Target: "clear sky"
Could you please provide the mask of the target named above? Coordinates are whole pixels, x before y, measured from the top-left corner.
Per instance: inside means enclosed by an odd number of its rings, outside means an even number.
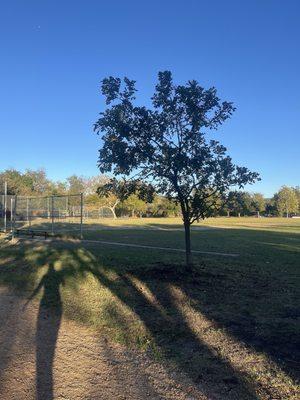
[[[235,161],[261,173],[262,181],[250,188],[270,195],[283,184],[300,185],[300,0],[193,0],[153,0],[149,1],[133,0],[98,1],[94,0],[3,0],[1,4],[0,23],[0,170],[10,167],[20,169],[44,167],[52,179],[63,179],[74,173],[87,176],[97,174],[97,153],[100,139],[92,132],[92,126],[104,104],[99,92],[100,80],[107,75],[125,76],[137,80],[140,103],[147,102],[152,93],[158,70],[171,69],[178,84],[195,78],[205,87],[216,86],[222,99],[233,101],[237,107],[236,114],[216,134],[216,138],[228,147],[228,151]]]

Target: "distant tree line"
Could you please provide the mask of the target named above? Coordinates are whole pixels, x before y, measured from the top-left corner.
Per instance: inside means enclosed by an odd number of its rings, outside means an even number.
[[[154,198],[151,202],[141,198],[135,194],[131,195],[124,200],[122,198],[122,182],[103,175],[88,178],[81,176],[73,175],[69,177],[64,181],[54,181],[48,178],[44,169],[32,170],[28,169],[24,173],[12,168],[0,173],[0,193],[4,192],[4,182],[7,182],[8,194],[15,194],[25,196],[69,195],[73,194],[84,193],[86,209],[96,209],[102,207],[108,207],[114,216],[147,217],[158,217],[181,216],[180,206],[173,201],[161,195],[154,194]],[[287,216],[300,215],[300,187],[282,186],[274,195],[272,198],[267,198],[261,193],[252,193],[245,191],[230,191],[227,196],[227,203],[220,210],[216,203],[216,211],[215,216]],[[105,191],[101,188],[105,187]]]
[[[262,216],[287,216],[287,217],[300,214],[300,186],[294,187],[282,186],[274,195],[272,198],[265,198],[262,193],[250,193],[246,191],[231,191],[228,195],[226,204],[222,211],[228,215],[239,216],[248,216],[253,215]]]

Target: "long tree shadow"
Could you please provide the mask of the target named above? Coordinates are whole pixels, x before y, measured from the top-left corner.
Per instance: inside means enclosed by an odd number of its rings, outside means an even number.
[[[133,282],[135,276],[131,274],[125,274],[119,273],[117,278],[112,279],[107,274],[96,267],[89,270],[96,276],[100,283],[106,287],[125,305],[129,307],[139,318],[143,322],[163,357],[176,364],[179,369],[184,372],[197,384],[199,384],[200,390],[211,398],[221,396],[227,399],[230,391],[230,398],[249,399],[259,399],[256,389],[243,374],[233,368],[230,363],[213,352],[206,344],[202,342],[191,329],[177,305],[170,291],[168,280],[161,280],[159,284],[151,288],[151,282],[147,281],[147,286],[155,295],[158,304],[153,304],[136,286]],[[196,363],[195,353],[200,363]],[[218,381],[221,375],[226,378]]]
[[[299,296],[291,283],[283,278],[263,276],[253,272],[251,274],[244,271],[237,271],[234,278],[224,274],[220,274],[215,272],[205,272],[199,275],[199,285],[180,285],[181,289],[190,300],[191,307],[196,313],[200,312],[223,328],[227,333],[261,354],[265,354],[272,360],[295,381],[299,381],[300,377],[299,360],[300,355],[299,324],[300,313],[297,304]],[[211,289],[201,293],[201,288],[208,287]]]

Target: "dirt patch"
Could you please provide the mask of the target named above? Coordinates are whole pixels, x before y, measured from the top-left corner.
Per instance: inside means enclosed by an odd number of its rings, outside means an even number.
[[[0,289],[0,318],[3,322],[0,329],[0,398],[7,400],[23,400],[36,399],[40,400],[65,399],[79,400],[88,399],[128,399],[132,400],[139,399],[212,399],[216,397],[204,395],[200,387],[195,385],[184,375],[168,369],[160,363],[153,361],[147,354],[127,349],[120,345],[110,343],[92,330],[74,323],[46,309],[41,309],[38,303],[34,302],[25,307],[25,300],[15,296],[4,289]]]

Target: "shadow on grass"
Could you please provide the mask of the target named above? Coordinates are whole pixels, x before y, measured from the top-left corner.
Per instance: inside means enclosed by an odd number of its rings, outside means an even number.
[[[102,285],[106,286],[121,302],[132,310],[144,324],[153,341],[152,345],[160,354],[165,359],[170,361],[174,364],[197,384],[199,384],[203,393],[210,397],[219,394],[227,395],[229,391],[233,391],[238,398],[249,399],[254,399],[258,398],[254,387],[237,371],[225,360],[216,355],[205,343],[201,342],[197,336],[190,328],[184,316],[178,308],[170,290],[168,282],[143,281],[155,296],[160,308],[153,305],[132,281],[133,274],[119,274],[117,279],[111,279],[98,270],[93,270],[94,274]],[[128,327],[124,325],[124,334],[126,335]]]
[[[33,264],[26,262],[26,255],[27,251],[24,247],[19,256],[23,258],[23,262],[20,267],[15,263],[0,268],[0,278],[0,282],[17,289],[19,294],[26,292],[31,293],[21,311],[24,312],[28,304],[36,297],[40,297],[35,336],[36,352],[36,396],[37,400],[54,400],[53,385],[53,365],[57,340],[63,311],[63,304],[60,292],[60,288],[64,285],[66,279],[72,277],[79,273],[71,262],[68,266],[67,262],[63,268],[56,269],[55,265],[63,254],[46,246],[42,250],[40,246],[37,251],[30,252]],[[15,321],[13,336],[9,332],[9,338],[5,336],[5,329],[1,335],[1,341],[5,342],[7,355],[12,351],[13,344],[18,333],[18,326],[21,322]],[[1,377],[1,368],[5,368],[5,364],[1,359],[0,370]],[[13,279],[9,279],[10,274],[16,274]],[[11,347],[7,348],[7,344]]]
[[[48,265],[48,269],[41,279],[29,298],[28,302],[32,300],[41,290],[43,294],[39,306],[36,330],[36,388],[37,400],[53,400],[53,365],[56,345],[62,314],[62,302],[60,292],[60,286],[64,284],[65,278],[65,270],[57,271],[54,266],[54,263],[50,255]]]
[[[236,369],[222,353],[203,340],[192,327],[189,320],[180,303],[176,289],[180,292],[197,317],[202,315],[211,322],[209,329],[223,332],[251,350],[264,354],[272,360],[293,379],[299,378],[299,313],[297,309],[298,287],[295,281],[297,254],[292,250],[280,247],[289,238],[295,238],[291,234],[274,232],[270,233],[240,230],[236,230],[224,239],[230,247],[230,241],[239,239],[240,247],[251,248],[251,253],[256,253],[258,260],[246,256],[240,260],[225,261],[221,259],[198,262],[197,271],[194,275],[186,275],[181,266],[158,264],[152,265],[143,263],[143,249],[139,252],[140,262],[134,265],[129,263],[121,268],[114,253],[92,245],[85,249],[77,244],[61,243],[51,250],[48,244],[38,247],[31,261],[33,268],[32,274],[27,277],[28,288],[33,286],[36,270],[57,261],[61,264],[59,273],[49,269],[46,273],[47,278],[42,278],[38,287],[44,287],[43,303],[47,303],[54,292],[54,303],[58,306],[60,320],[62,305],[59,289],[66,277],[78,278],[77,286],[86,275],[91,275],[97,279],[101,287],[105,287],[143,323],[149,335],[150,347],[158,351],[161,356],[175,365],[201,387],[202,391],[212,397],[239,399],[259,399],[261,390],[271,398],[273,387],[260,387],[246,371]],[[111,316],[118,325],[118,329],[126,336],[131,329],[130,322],[123,316],[118,307],[111,305]],[[59,323],[54,321],[52,328],[51,352],[48,358],[48,369],[52,369],[52,364]],[[119,260],[126,254],[126,249],[121,249]],[[45,325],[37,325],[37,331],[44,329]],[[5,280],[14,286],[14,281],[9,279]],[[44,282],[54,281],[54,286]],[[26,277],[24,269],[20,276]],[[45,308],[41,301],[40,310]],[[41,321],[44,314],[40,311]],[[23,257],[27,250],[25,245]]]

